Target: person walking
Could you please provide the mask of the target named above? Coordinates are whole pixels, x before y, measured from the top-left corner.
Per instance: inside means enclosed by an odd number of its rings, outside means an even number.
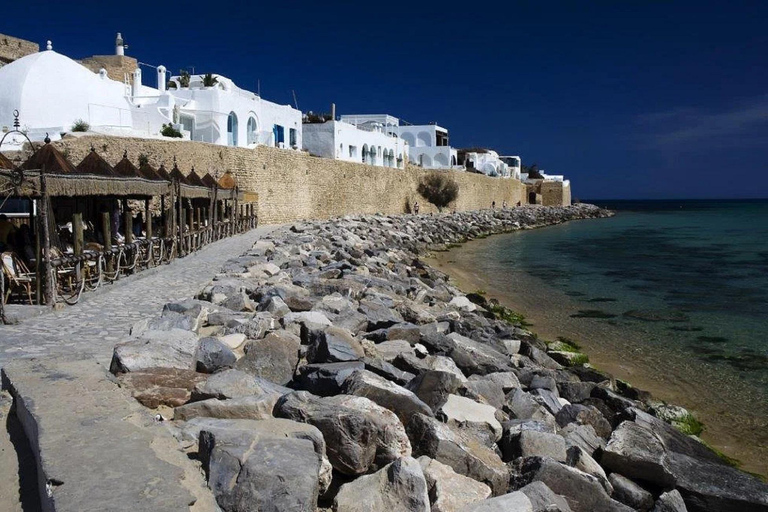
[[[417,200],[414,204],[413,208],[414,214],[418,215],[419,213],[420,206]]]

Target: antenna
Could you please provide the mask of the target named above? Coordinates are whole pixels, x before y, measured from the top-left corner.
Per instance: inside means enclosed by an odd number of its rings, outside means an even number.
[[[260,91],[260,79],[257,79],[257,94],[259,97],[261,96]]]
[[[294,103],[296,110],[299,110],[297,99],[296,95],[295,90],[292,90],[293,97],[294,101]]]

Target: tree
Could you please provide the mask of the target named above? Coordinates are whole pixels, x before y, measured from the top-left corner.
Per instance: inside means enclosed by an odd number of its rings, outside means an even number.
[[[179,83],[181,88],[189,87],[190,83],[190,77],[191,79],[189,72],[185,70],[180,71],[179,79]]]
[[[428,201],[433,204],[441,211],[458,197],[459,186],[453,179],[446,175],[441,173],[431,173],[421,178],[417,188],[418,193]]]
[[[218,79],[210,73],[206,73],[202,78],[204,88],[205,87],[211,87],[215,86],[218,82]]]
[[[523,173],[527,173],[529,179],[544,179],[540,172],[536,163],[534,163],[530,166],[523,166],[522,171]]]

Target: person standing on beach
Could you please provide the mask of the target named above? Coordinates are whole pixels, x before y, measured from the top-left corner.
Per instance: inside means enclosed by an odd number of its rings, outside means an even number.
[[[420,206],[417,200],[414,204],[413,211],[414,209],[414,214],[418,215],[419,214],[419,210]]]
[[[495,209],[495,205],[496,205],[495,201],[496,200],[492,201],[491,209]]]

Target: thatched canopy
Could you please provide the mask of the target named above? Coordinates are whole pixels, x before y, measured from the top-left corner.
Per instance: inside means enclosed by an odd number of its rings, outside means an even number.
[[[88,155],[76,167],[77,171],[82,174],[89,174],[107,177],[116,177],[118,176],[114,169],[92,148]]]
[[[0,169],[12,170],[14,167],[13,163],[6,157],[1,153],[0,154]]]
[[[230,171],[226,171],[222,177],[218,180],[218,184],[220,189],[233,189],[237,186],[237,182],[235,177]]]
[[[207,186],[202,180],[199,175],[195,172],[194,167],[188,176],[187,174],[187,179],[190,184],[195,186],[206,187],[207,189]]]
[[[217,182],[213,176],[209,173],[205,174],[201,179],[201,180],[207,187],[212,189],[216,187],[218,185]]]
[[[114,169],[117,174],[123,177],[140,177],[138,170],[134,164],[127,158],[127,154],[124,154],[123,158],[115,165]]]
[[[24,170],[41,170],[44,166],[46,173],[65,174],[70,174],[74,175],[78,173],[77,169],[65,158],[63,154],[50,144],[45,144],[37,151],[20,167]]]
[[[159,168],[156,171],[159,177],[160,176],[163,180],[167,181],[171,181],[172,179],[170,174],[166,169],[164,165],[165,164],[161,164]]]
[[[153,181],[167,181],[159,174],[157,170],[152,167],[149,163],[145,163],[139,167],[138,172],[141,177]]]

